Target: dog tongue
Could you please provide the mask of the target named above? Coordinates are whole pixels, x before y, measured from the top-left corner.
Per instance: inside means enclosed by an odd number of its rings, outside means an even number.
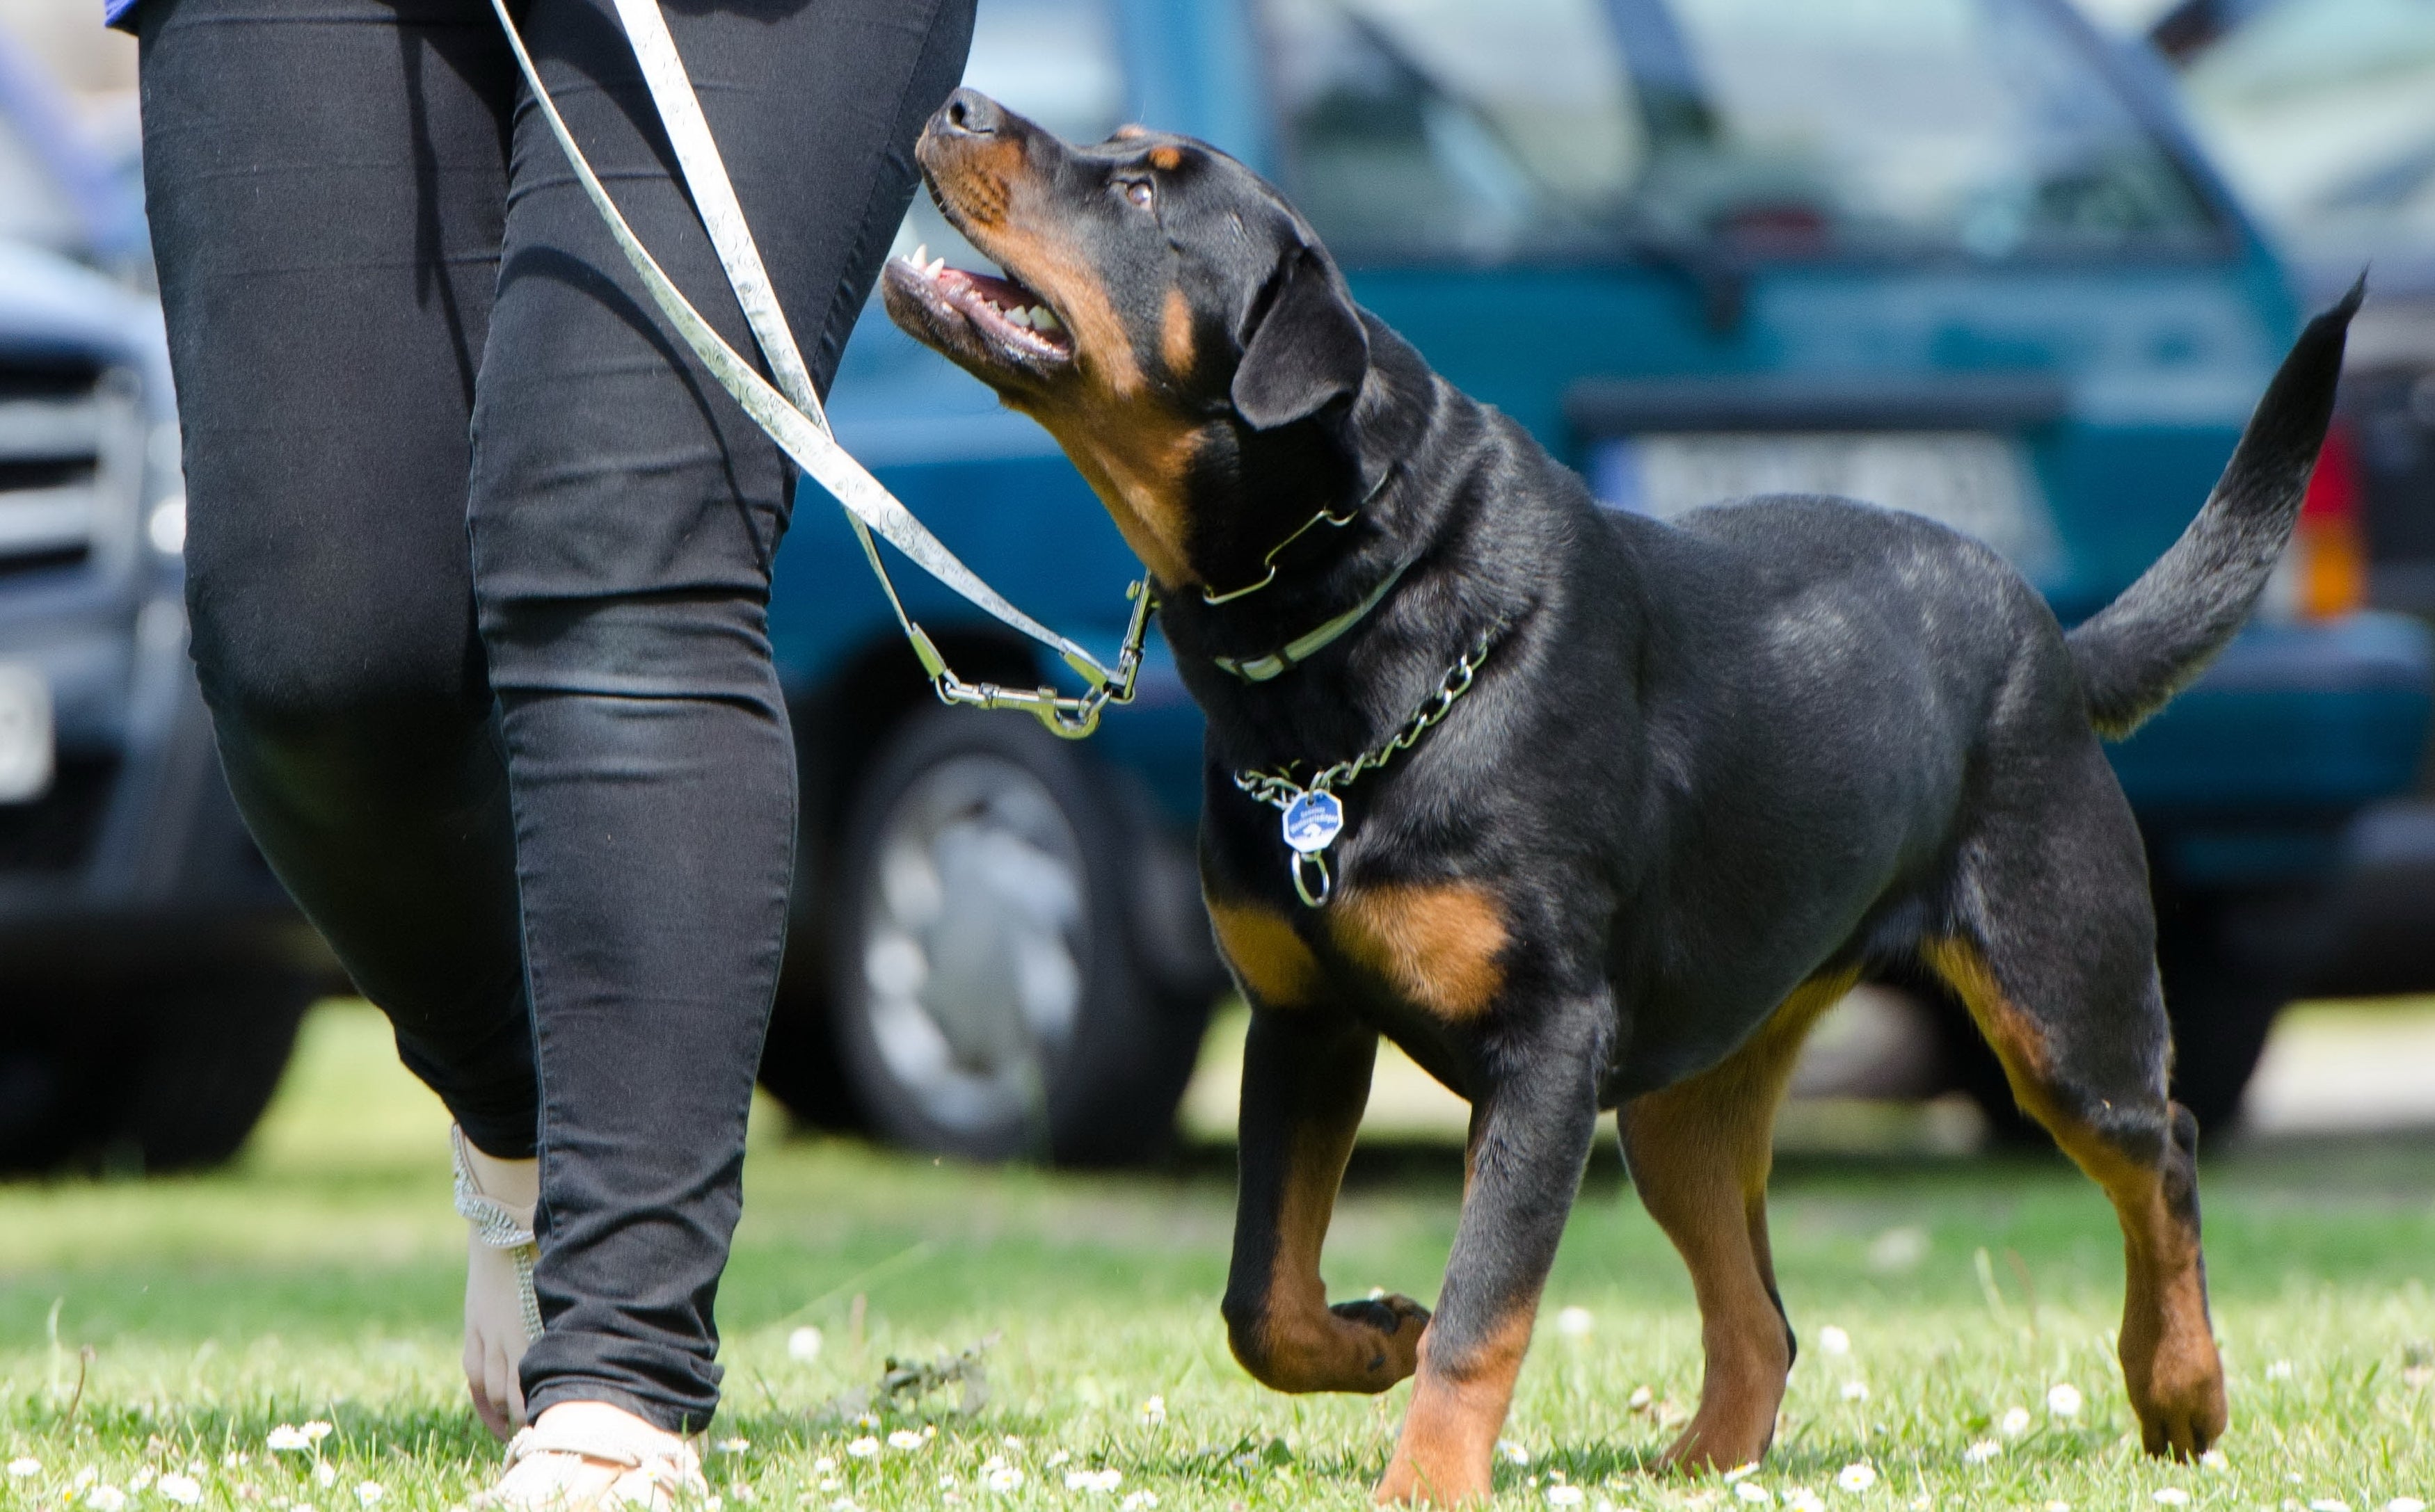
[[[1003,309],[1017,309],[1038,302],[1037,296],[1023,286],[1007,279],[949,267],[941,272],[940,283],[958,283],[976,296]]]

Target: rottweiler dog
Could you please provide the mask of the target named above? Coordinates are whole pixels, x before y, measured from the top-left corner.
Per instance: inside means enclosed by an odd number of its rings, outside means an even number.
[[[1960,998],[2002,1062],[2017,1100],[2112,1198],[2126,1243],[2123,1373],[2150,1452],[2201,1454],[2227,1423],[2202,1261],[2193,1118],[2167,1098],[2168,1046],[2142,838],[2099,745],[2156,712],[2243,624],[2288,538],[2323,434],[2356,292],[2307,328],[2263,398],[2221,481],[2181,540],[2113,605],[2069,632],[2006,561],[1938,523],[1836,498],[1783,495],[1716,505],[1667,524],[1609,510],[1514,422],[1450,387],[1405,340],[1358,307],[1311,227],[1262,179],[1202,142],[1134,129],[1079,149],[968,90],[929,121],[916,153],[938,205],[1005,277],[898,260],[884,274],[889,315],[1054,434],[1154,577],[1161,626],[1207,722],[1200,870],[1217,939],[1252,1009],[1241,1096],[1239,1220],[1222,1311],[1237,1360],[1277,1390],[1373,1392],[1418,1376],[1378,1498],[1458,1503],[1482,1495],[1544,1283],[1603,1108],[1616,1108],[1631,1179],[1688,1265],[1704,1326],[1701,1404],[1666,1458],[1679,1467],[1739,1467],[1768,1450],[1795,1345],[1772,1276],[1765,1207],[1772,1120],[1805,1032],[1858,978],[1923,969]],[[1321,1250],[1383,1033],[1473,1106],[1460,1219],[1435,1314],[1402,1297],[1328,1303]]]

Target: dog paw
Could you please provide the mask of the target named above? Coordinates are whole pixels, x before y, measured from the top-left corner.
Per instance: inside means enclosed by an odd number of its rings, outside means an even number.
[[[1489,1499],[1492,1489],[1488,1467],[1484,1462],[1477,1468],[1450,1463],[1422,1463],[1400,1446],[1374,1492],[1374,1502],[1381,1505],[1422,1505],[1450,1508],[1483,1503]]]
[[[2194,1460],[2207,1452],[2223,1433],[2228,1423],[2228,1412],[2220,1376],[2192,1383],[2165,1397],[2133,1401],[2141,1425],[2143,1447],[2149,1455],[2183,1461]]]
[[[1333,1315],[1378,1336],[1375,1349],[1364,1365],[1364,1376],[1390,1384],[1409,1377],[1417,1369],[1419,1342],[1431,1315],[1428,1309],[1406,1296],[1390,1295],[1334,1304],[1329,1310]]]

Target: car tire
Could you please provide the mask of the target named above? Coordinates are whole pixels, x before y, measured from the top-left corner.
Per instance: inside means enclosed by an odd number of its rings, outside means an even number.
[[[830,997],[840,1065],[873,1132],[896,1143],[983,1161],[1025,1159],[1081,1167],[1140,1163],[1164,1152],[1207,1023],[1210,984],[1163,969],[1159,922],[1149,912],[1175,895],[1168,850],[1118,775],[1029,720],[934,708],[908,718],[876,754],[854,796],[833,888]]]
[[[65,1166],[157,1173],[199,1170],[234,1157],[263,1114],[289,1060],[302,1015],[319,994],[319,984],[307,974],[267,969],[168,984],[34,982],[7,987],[42,1010],[24,1019],[0,1052],[0,1170],[41,1171]]]

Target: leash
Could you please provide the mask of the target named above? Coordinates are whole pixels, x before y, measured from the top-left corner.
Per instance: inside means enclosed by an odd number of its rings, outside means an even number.
[[[1131,614],[1114,668],[1016,608],[963,563],[837,442],[764,266],[657,0],[613,0],[677,159],[681,177],[778,387],[773,387],[712,328],[645,248],[593,170],[540,77],[505,0],[492,2],[529,91],[581,185],[654,302],[704,366],[771,440],[843,507],[895,618],[943,704],[1029,712],[1055,734],[1074,740],[1093,733],[1107,705],[1131,702],[1154,599],[1147,577],[1128,587]],[[907,610],[872,539],[875,532],[950,590],[996,620],[1054,651],[1090,685],[1079,697],[1051,688],[1016,689],[962,680]]]
[[[1321,769],[1305,784],[1290,775],[1302,764],[1293,762],[1275,773],[1246,769],[1233,774],[1237,789],[1282,811],[1280,827],[1290,852],[1289,871],[1295,891],[1305,907],[1323,907],[1333,889],[1326,853],[1345,826],[1344,806],[1333,789],[1349,785],[1366,772],[1383,767],[1398,754],[1409,749],[1472,689],[1477,672],[1509,626],[1499,619],[1448,669],[1437,690],[1389,737],[1354,757]],[[1305,874],[1318,877],[1315,893]]]

